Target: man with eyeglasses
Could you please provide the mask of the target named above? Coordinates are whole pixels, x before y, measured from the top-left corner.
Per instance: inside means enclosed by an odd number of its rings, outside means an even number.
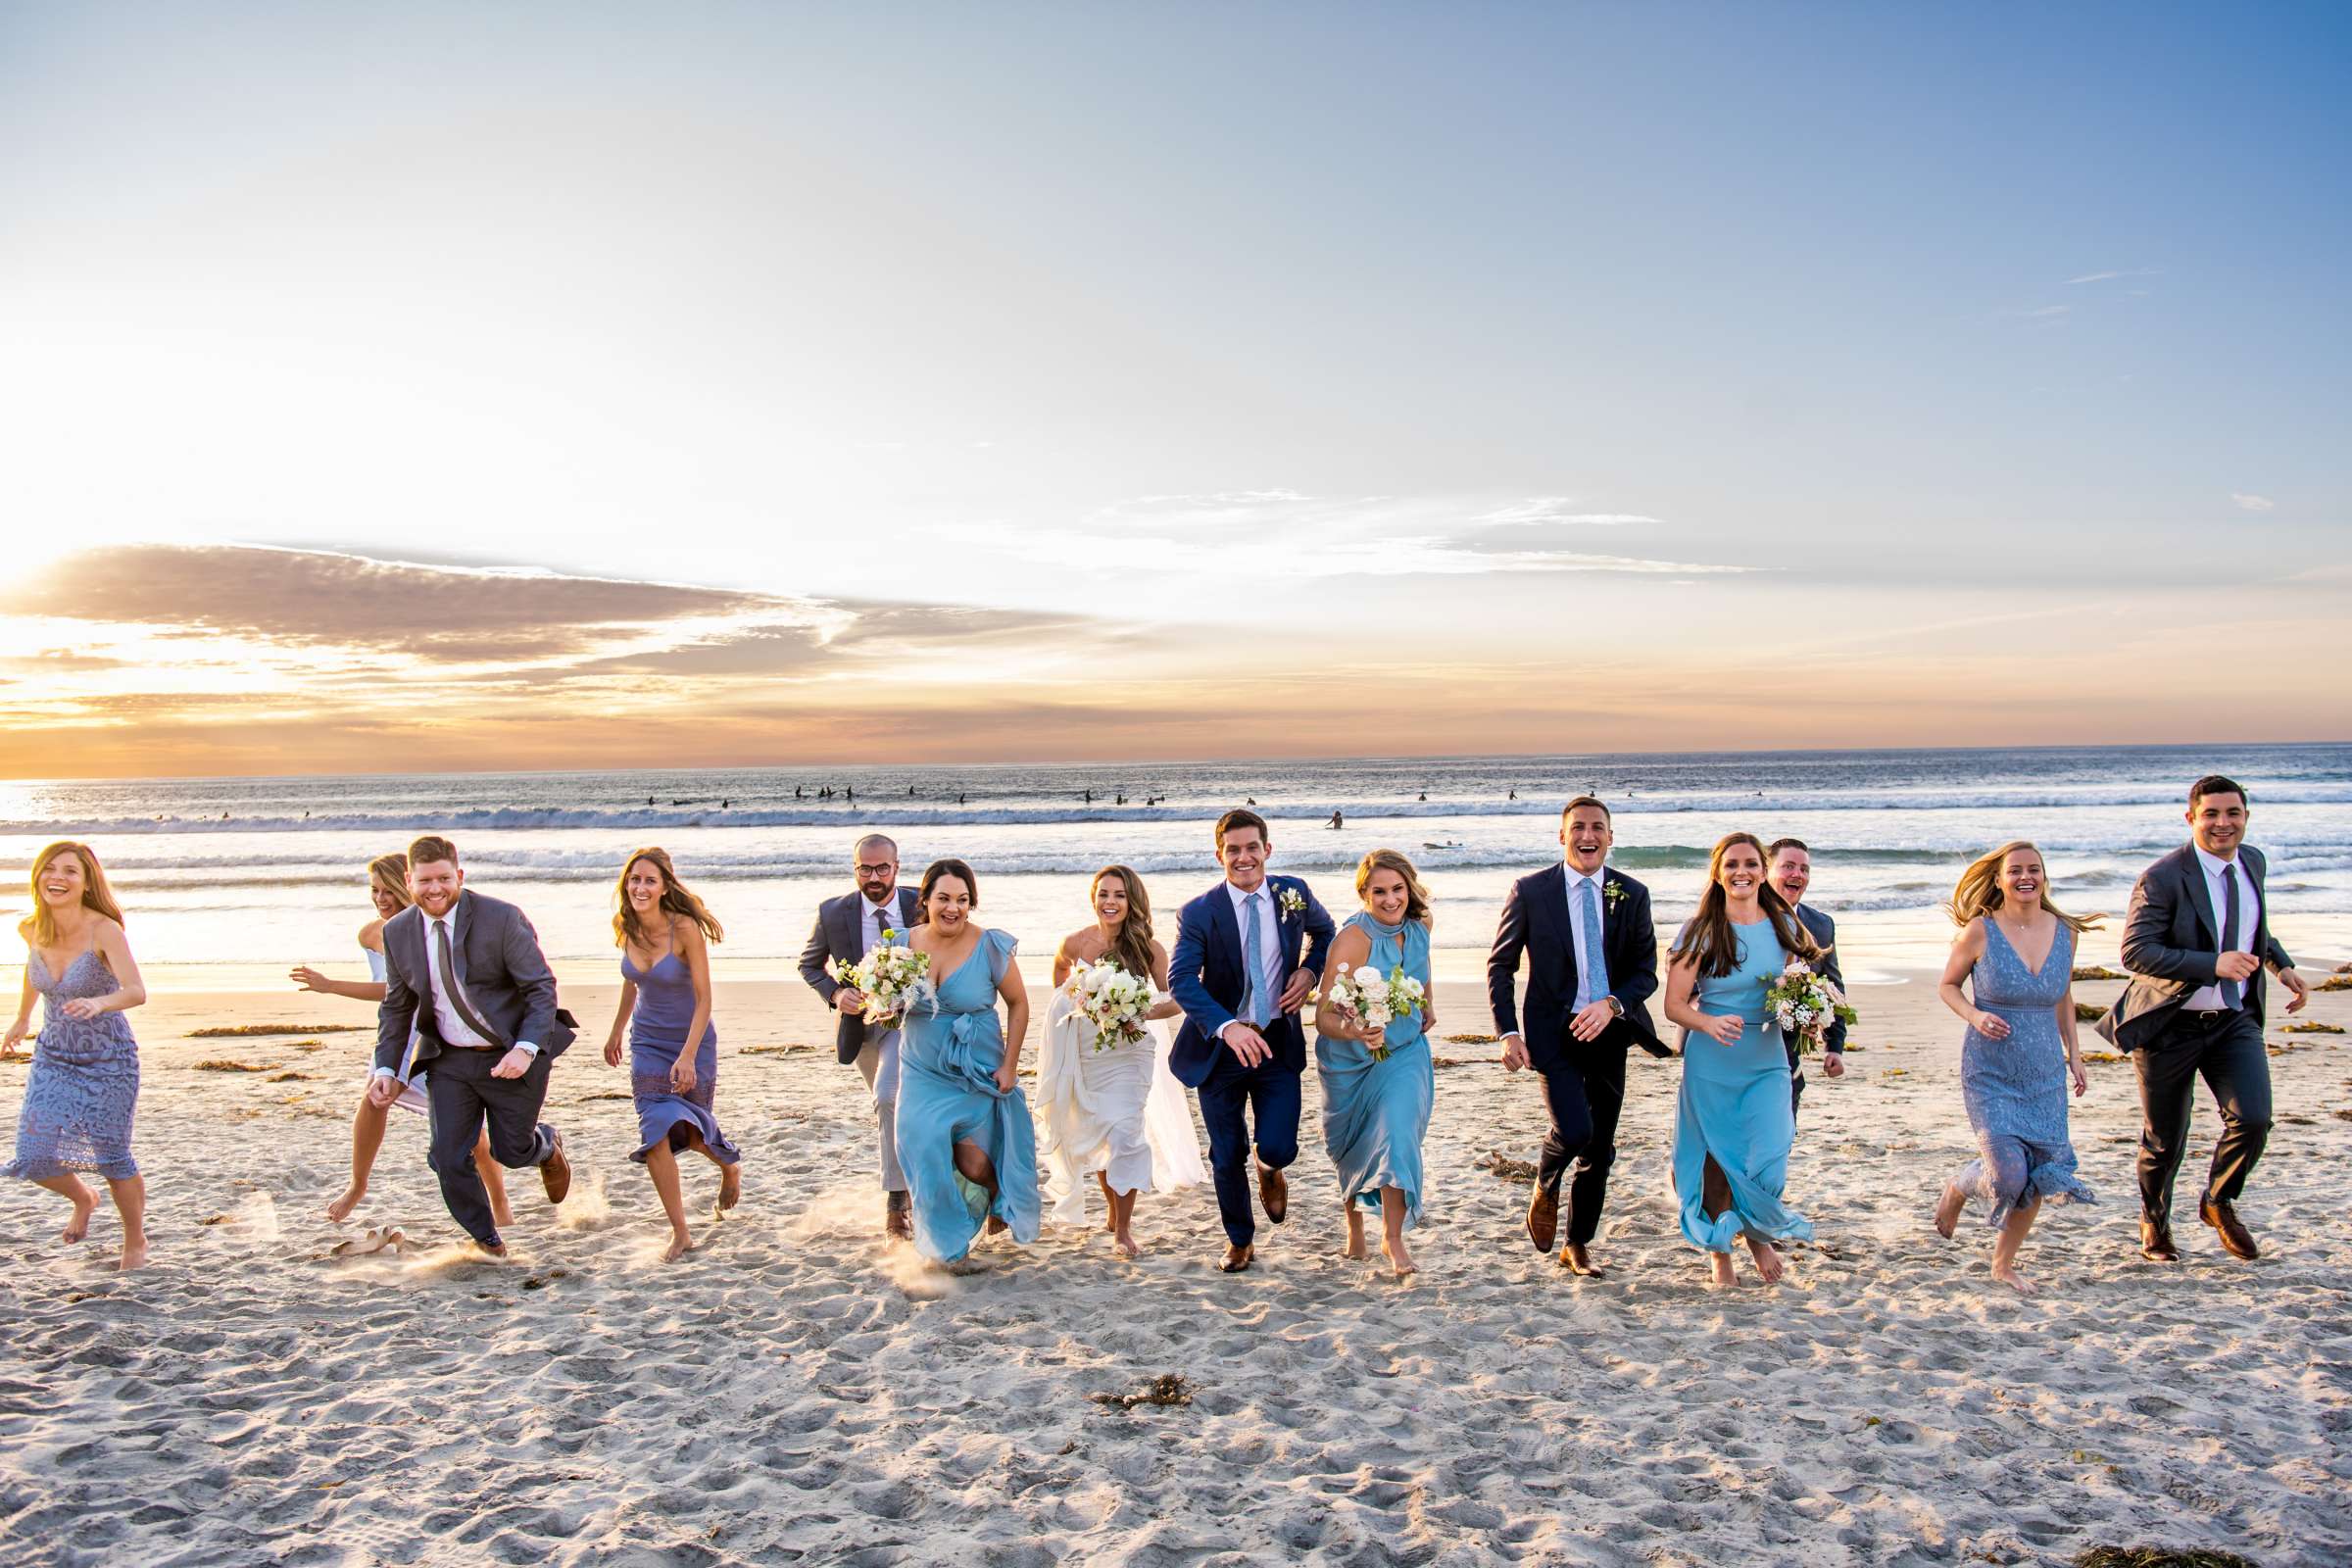
[[[800,958],[800,974],[839,1015],[836,1046],[839,1060],[858,1068],[871,1096],[877,1122],[881,1184],[886,1194],[885,1230],[891,1238],[912,1239],[906,1181],[897,1156],[894,1121],[899,1083],[900,1029],[871,1025],[862,1015],[863,1000],[856,989],[839,984],[825,970],[829,958],[854,965],[884,941],[886,932],[905,933],[918,918],[915,890],[898,888],[899,853],[894,841],[878,833],[860,839],[854,849],[855,891],[820,904],[812,934]]]

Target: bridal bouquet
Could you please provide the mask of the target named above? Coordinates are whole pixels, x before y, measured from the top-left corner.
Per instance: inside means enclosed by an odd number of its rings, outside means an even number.
[[[900,944],[901,932],[884,929],[881,944],[855,964],[836,958],[826,960],[825,973],[839,984],[857,991],[865,1001],[864,1016],[871,1021],[886,1021],[901,1014],[910,1000],[919,1000],[933,991],[929,976],[930,956]]]
[[[1144,1017],[1154,1004],[1151,981],[1134,975],[1106,957],[1093,963],[1075,965],[1063,988],[1074,1000],[1078,1010],[1096,1029],[1094,1048],[1097,1052],[1114,1049],[1142,1038]]]
[[[1850,1025],[1859,1017],[1840,990],[1799,958],[1791,958],[1781,976],[1766,988],[1765,1004],[1768,1012],[1779,1024],[1785,1036],[1797,1040],[1800,1055],[1820,1047],[1833,1018]]]
[[[1375,1061],[1385,1060],[1391,1053],[1385,1043],[1385,1030],[1394,1019],[1420,1014],[1426,1004],[1425,987],[1398,964],[1384,976],[1367,964],[1350,972],[1342,964],[1338,976],[1326,983],[1318,1000],[1325,1000],[1362,1023],[1372,1036],[1364,1044]]]

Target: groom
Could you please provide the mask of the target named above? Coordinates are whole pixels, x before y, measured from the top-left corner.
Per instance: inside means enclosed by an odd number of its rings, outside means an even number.
[[[1532,1066],[1542,1075],[1550,1124],[1541,1153],[1525,1228],[1538,1251],[1550,1251],[1557,1232],[1560,1179],[1573,1159],[1575,1172],[1569,1195],[1567,1239],[1559,1264],[1580,1277],[1603,1277],[1587,1250],[1597,1232],[1623,1102],[1628,1048],[1637,1045],[1654,1056],[1673,1054],[1655,1034],[1645,1004],[1658,985],[1650,897],[1643,885],[1604,865],[1614,838],[1610,809],[1596,798],[1583,795],[1564,808],[1559,837],[1563,862],[1518,880],[1507,897],[1488,966],[1491,1005],[1507,1071]],[[1524,1034],[1516,1000],[1516,981],[1523,955],[1530,968]]]
[[[1271,837],[1262,816],[1237,808],[1218,818],[1213,835],[1225,881],[1184,906],[1169,966],[1170,990],[1186,1015],[1168,1056],[1170,1072],[1197,1092],[1206,1130],[1220,1213],[1230,1244],[1217,1266],[1230,1274],[1251,1266],[1255,1225],[1249,1190],[1253,1118],[1258,1194],[1270,1221],[1281,1224],[1287,1212],[1286,1168],[1297,1156],[1305,1042],[1298,1009],[1322,973],[1336,926],[1301,879],[1266,875]]]
[[[2187,819],[2193,841],[2158,859],[2138,878],[2128,906],[2120,957],[2132,978],[2116,1004],[2093,1027],[2135,1061],[2144,1115],[2138,1165],[2141,1254],[2152,1261],[2179,1261],[2170,1224],[2175,1178],[2185,1152],[2197,1078],[2202,1076],[2218,1102],[2223,1124],[2197,1212],[2231,1254],[2248,1261],[2260,1255],[2254,1240],[2233,1206],[2264,1149],[2273,1118],[2273,1096],[2264,1036],[2266,964],[2290,994],[2285,1012],[2300,1011],[2309,994],[2284,949],[2269,934],[2264,855],[2243,842],[2250,808],[2244,788],[2228,778],[2209,774],[2190,787]]]
[[[838,1061],[857,1066],[871,1096],[877,1120],[881,1186],[885,1192],[885,1235],[896,1239],[912,1240],[906,1183],[897,1156],[895,1115],[900,1076],[900,1030],[895,1026],[876,1027],[862,1016],[863,1001],[859,993],[833,980],[824,968],[829,957],[855,965],[883,941],[884,931],[906,932],[918,920],[915,890],[898,888],[899,851],[893,839],[870,833],[853,847],[855,891],[821,903],[813,930],[799,961],[801,977],[839,1014],[836,1045]]]
[[[414,1073],[429,1067],[429,1159],[452,1216],[488,1253],[506,1255],[473,1155],[486,1117],[491,1153],[508,1169],[537,1166],[550,1203],[562,1203],[572,1178],[561,1132],[539,1120],[553,1061],[574,1039],[575,1019],[558,1005],[557,989],[529,922],[516,906],[465,890],[456,847],[445,837],[427,835],[409,846],[409,887],[415,902],[381,928],[387,979],[368,1101],[387,1109],[403,1092],[400,1073],[415,1031]]]

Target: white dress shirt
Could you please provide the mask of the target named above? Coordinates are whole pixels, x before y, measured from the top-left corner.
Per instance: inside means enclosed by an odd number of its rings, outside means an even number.
[[[2233,951],[2218,946],[2227,925],[2227,891],[2224,885],[2224,868],[2231,867],[2238,887],[2239,926],[2234,951],[2255,954],[2255,936],[2261,917],[2261,900],[2242,860],[2234,858],[2226,860],[2192,845],[2192,851],[2201,867],[2213,912],[2218,951]],[[2225,1004],[2218,982],[2191,993],[2182,1004],[2185,1011],[2221,1010]],[[2244,996],[2253,979],[2238,982],[2241,1008]]]
[[[1279,940],[1280,907],[1276,901],[1276,888],[1268,877],[1251,893],[1246,893],[1229,881],[1224,885],[1233,904],[1238,939],[1246,943],[1249,930],[1248,902],[1252,896],[1261,899],[1258,914],[1259,938],[1255,972],[1260,975],[1273,974],[1278,988],[1288,980],[1281,970]],[[1280,994],[1278,990],[1268,1001],[1269,1021],[1279,1014]]]
[[[450,914],[438,917],[426,917],[423,935],[425,969],[419,1002],[432,1009],[443,1043],[452,1049],[498,1050],[496,1043],[485,1039],[468,1025],[439,983],[438,966],[439,928],[454,918],[454,906]],[[537,1044],[519,1039],[514,1046],[533,1058],[539,1054]],[[391,1071],[379,1066],[374,1069],[374,1076],[394,1077]],[[453,960],[457,938],[453,925],[451,932]],[[416,1032],[413,1028],[411,1049],[413,1057]]]

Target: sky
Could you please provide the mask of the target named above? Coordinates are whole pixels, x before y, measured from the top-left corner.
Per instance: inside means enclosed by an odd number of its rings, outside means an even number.
[[[530,767],[2319,739],[2352,737],[2352,323],[2341,286],[2352,234],[2352,21],[2330,6],[1401,5],[0,5],[0,466],[11,569],[0,575],[0,772],[16,777]]]

